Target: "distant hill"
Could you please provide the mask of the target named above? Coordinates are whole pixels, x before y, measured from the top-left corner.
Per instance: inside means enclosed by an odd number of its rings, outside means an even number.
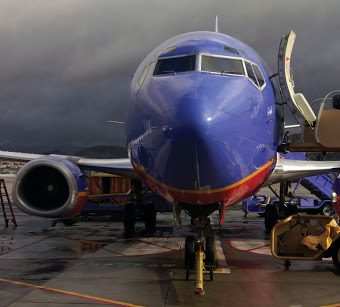
[[[55,145],[42,145],[35,143],[36,144],[7,143],[4,143],[0,144],[0,150],[18,152],[34,153],[41,154],[59,154],[72,155],[73,153],[82,149],[82,147],[77,146],[69,144]]]
[[[100,145],[87,147],[83,147],[67,144],[56,146],[49,146],[51,147],[44,146],[40,146],[29,144],[30,145],[2,143],[4,144],[0,144],[0,150],[19,152],[36,153],[50,155],[48,154],[71,155],[84,157],[91,158],[127,158],[128,156],[126,148],[121,146],[112,146]]]

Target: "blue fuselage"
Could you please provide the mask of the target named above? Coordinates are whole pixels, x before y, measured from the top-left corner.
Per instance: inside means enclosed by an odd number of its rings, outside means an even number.
[[[131,95],[127,111],[126,130],[130,158],[137,173],[153,190],[171,202],[181,202],[195,204],[209,204],[217,202],[233,203],[255,192],[261,185],[269,174],[274,165],[278,141],[274,90],[262,61],[253,49],[236,39],[223,34],[212,32],[194,32],[177,36],[161,44],[146,57],[137,69],[131,84]],[[187,71],[164,70],[159,74],[154,73],[160,59],[175,59],[190,55],[195,55],[195,68]],[[209,56],[216,57],[222,61],[227,60],[243,66],[243,73],[227,71],[207,71],[208,63],[203,67],[202,61],[211,61]],[[253,65],[253,74],[257,66],[263,78],[262,84],[259,76],[255,79],[249,69]]]

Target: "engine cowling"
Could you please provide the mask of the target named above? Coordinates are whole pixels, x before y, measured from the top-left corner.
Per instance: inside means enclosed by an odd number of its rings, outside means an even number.
[[[86,178],[77,165],[67,160],[57,157],[50,156],[45,158],[41,158],[31,161],[23,166],[18,173],[13,185],[13,200],[19,209],[28,214],[42,217],[65,218],[70,218],[79,215],[85,206],[88,196]]]

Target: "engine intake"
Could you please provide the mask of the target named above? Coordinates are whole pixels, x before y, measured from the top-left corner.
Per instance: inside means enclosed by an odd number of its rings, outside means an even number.
[[[67,160],[56,157],[48,157],[34,160],[26,164],[18,173],[13,186],[13,199],[19,209],[29,214],[43,217],[68,218],[79,215],[84,207],[87,200],[87,186],[85,177],[77,165]]]

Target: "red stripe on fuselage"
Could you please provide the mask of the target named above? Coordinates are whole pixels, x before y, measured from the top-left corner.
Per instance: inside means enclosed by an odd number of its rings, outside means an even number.
[[[160,182],[145,172],[145,170],[133,163],[135,170],[145,183],[146,182],[153,191],[166,199],[170,202],[181,202],[191,204],[204,205],[219,202],[223,202],[225,207],[226,206],[233,204],[255,193],[259,189],[270,173],[273,163],[273,159],[252,174],[241,180],[233,184],[223,188],[208,190],[182,190],[168,186]]]

